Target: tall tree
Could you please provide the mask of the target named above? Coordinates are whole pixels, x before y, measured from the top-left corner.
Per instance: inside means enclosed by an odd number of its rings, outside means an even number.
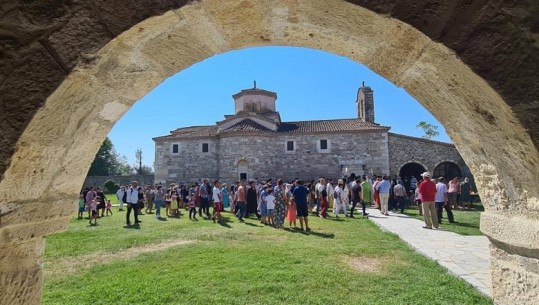
[[[135,166],[139,165],[138,166],[138,174],[142,174],[142,151],[141,149],[137,149],[135,153],[135,156],[137,164]]]
[[[421,129],[424,131],[424,135],[421,137],[427,139],[432,139],[438,136],[439,134],[438,130],[438,126],[428,123],[424,121],[420,121],[416,127]]]
[[[125,171],[125,166],[129,167],[126,162],[124,158],[120,157],[116,152],[112,143],[108,137],[103,141],[103,142],[92,163],[87,175],[90,176],[100,176],[115,175],[124,174],[123,171]]]

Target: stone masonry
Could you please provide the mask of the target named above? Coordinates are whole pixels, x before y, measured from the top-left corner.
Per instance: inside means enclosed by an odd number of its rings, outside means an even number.
[[[426,171],[434,172],[436,166],[443,162],[450,162],[456,164],[461,170],[463,177],[472,177],[467,166],[459,153],[453,144],[429,140],[392,133],[388,133],[388,143],[390,159],[390,171],[392,175],[399,175],[399,171],[402,166],[410,162],[415,162],[424,166]]]

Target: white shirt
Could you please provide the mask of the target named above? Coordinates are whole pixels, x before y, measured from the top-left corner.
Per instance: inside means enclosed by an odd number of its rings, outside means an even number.
[[[117,198],[121,201],[123,197],[125,191],[121,189],[119,189],[116,194],[117,194]]]
[[[274,196],[270,194],[271,195],[267,195],[265,198],[267,209],[268,210],[273,210],[275,207],[275,198]]]
[[[223,195],[222,194],[221,189],[214,187],[213,190],[212,195],[213,193],[213,202],[222,202],[222,199],[219,197]]]
[[[335,202],[338,204],[342,203],[342,199],[343,191],[338,185],[335,189],[336,199],[335,197]]]
[[[436,185],[436,189],[435,202],[445,202],[445,195],[448,191],[447,187],[444,183],[440,182],[439,181]]]
[[[129,203],[136,204],[138,201],[138,190],[137,188],[133,189],[133,187],[132,187],[127,190],[127,202]]]
[[[334,191],[335,190],[332,184],[328,182],[327,185],[327,189],[328,197],[333,197]]]

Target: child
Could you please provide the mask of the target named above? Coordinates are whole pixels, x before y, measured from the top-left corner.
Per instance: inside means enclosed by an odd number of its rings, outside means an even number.
[[[415,193],[415,201],[418,206],[419,212],[419,216],[423,216],[422,204],[421,197],[419,192],[419,188],[416,188]]]
[[[78,220],[83,219],[83,214],[85,210],[85,205],[86,205],[84,201],[84,195],[82,194],[80,194],[79,199]]]
[[[92,220],[94,220],[94,226],[97,225],[97,220],[98,216],[97,209],[98,203],[101,199],[98,195],[94,200],[90,201],[89,206],[89,211],[91,211],[91,217],[89,222],[91,226],[92,224]]]
[[[111,210],[112,206],[111,201],[109,198],[106,203],[106,216],[110,215],[109,214],[109,211],[111,216],[112,216],[112,212]]]
[[[175,217],[179,216],[178,213],[178,197],[177,193],[175,189],[172,189],[171,192],[170,211],[170,215],[167,216],[171,217]]]
[[[267,220],[269,225],[274,226],[273,216],[275,207],[275,196],[273,196],[273,190],[270,188],[267,192],[267,196],[265,197],[267,212]]]
[[[165,196],[165,210],[167,217],[170,215],[171,196],[171,193],[170,189],[168,189]]]
[[[287,218],[289,221],[289,226],[291,229],[292,223],[294,224],[294,228],[297,228],[296,220],[297,216],[297,212],[295,202],[294,197],[290,197],[289,202],[289,208],[287,214]]]
[[[198,219],[196,217],[196,212],[197,214],[196,207],[196,203],[195,196],[194,191],[195,193],[195,189],[194,185],[193,185],[190,191],[189,202],[188,200],[189,214],[189,219],[192,220],[198,221]]]

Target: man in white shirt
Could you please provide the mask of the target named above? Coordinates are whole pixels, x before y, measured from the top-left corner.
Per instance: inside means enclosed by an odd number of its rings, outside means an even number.
[[[127,192],[127,203],[126,224],[131,226],[130,217],[131,212],[133,209],[135,221],[135,224],[142,222],[140,221],[139,221],[137,213],[138,195],[138,183],[137,181],[133,181],[130,188],[126,190]]]
[[[436,206],[438,222],[440,225],[442,222],[443,212],[444,207],[448,215],[448,219],[449,223],[454,223],[454,217],[449,204],[448,199],[448,189],[445,183],[445,177],[440,177],[436,186],[435,204]]]
[[[341,180],[338,180],[338,184],[336,188],[335,187],[334,195],[330,195],[333,196],[335,200],[334,201],[333,211],[336,217],[338,218],[340,213],[342,212],[346,215],[345,201],[344,199],[345,195],[344,186],[344,182],[341,178]]]
[[[212,194],[213,198],[214,207],[213,211],[213,215],[212,219],[215,224],[216,220],[220,223],[221,221],[221,211],[223,211],[223,204],[221,187],[221,183],[219,180],[215,180]]]
[[[126,191],[125,188],[125,186],[121,186],[119,190],[118,190],[116,194],[117,196],[118,201],[118,205],[119,211],[123,211],[123,206],[124,202],[123,201],[123,197]]]
[[[334,210],[334,193],[335,189],[333,185],[332,186],[333,179],[329,179],[327,184],[326,187],[328,202],[328,206],[333,208]]]

